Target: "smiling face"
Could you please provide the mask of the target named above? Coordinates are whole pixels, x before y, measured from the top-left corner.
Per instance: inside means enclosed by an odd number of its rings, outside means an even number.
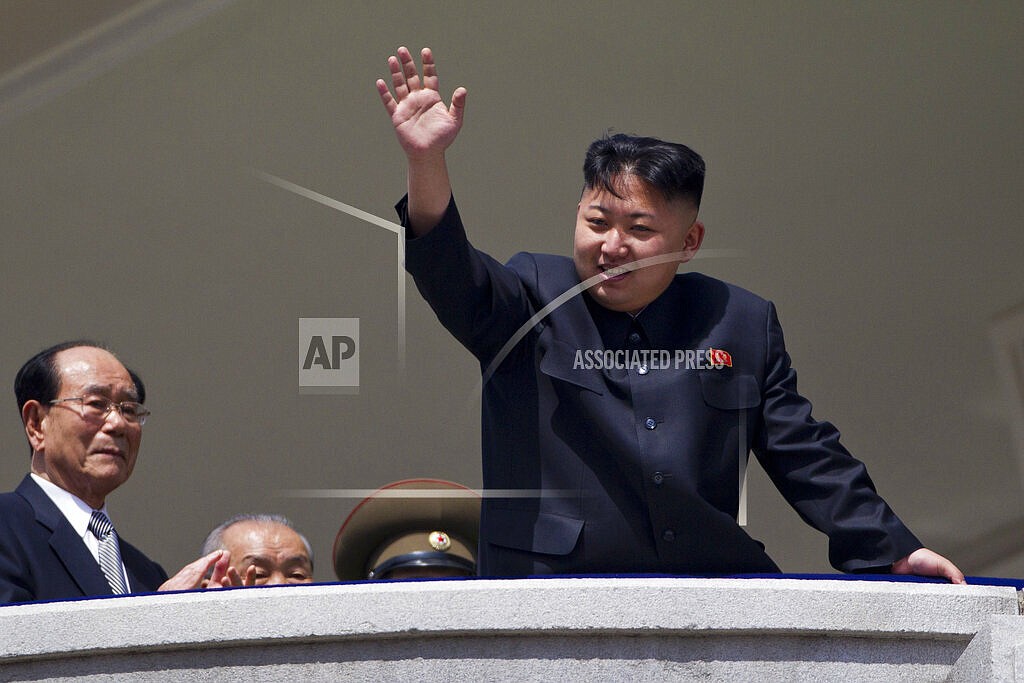
[[[313,572],[311,559],[302,538],[292,529],[280,523],[249,520],[234,523],[224,531],[221,538],[222,546],[231,553],[231,564],[243,578],[252,566],[256,585],[270,585],[308,583],[313,582]]]
[[[94,508],[103,507],[106,496],[129,478],[135,465],[141,440],[141,424],[127,422],[115,408],[102,420],[83,418],[80,401],[71,401],[46,406],[32,399],[23,406],[23,421],[33,450],[32,471],[77,496]],[[126,368],[110,352],[94,347],[76,347],[59,352],[54,358],[59,384],[56,400],[77,397],[101,397],[115,402],[138,401],[135,384]]]
[[[691,202],[684,200],[666,200],[663,195],[632,174],[617,177],[614,186],[618,196],[601,187],[585,189],[578,208],[574,240],[574,262],[581,282],[598,275],[602,280],[587,291],[597,302],[610,310],[636,314],[660,295],[672,281],[678,265],[693,258],[700,246],[705,228],[697,219],[697,209]],[[668,262],[641,267],[628,272],[612,270],[639,260],[664,255],[672,255]]]

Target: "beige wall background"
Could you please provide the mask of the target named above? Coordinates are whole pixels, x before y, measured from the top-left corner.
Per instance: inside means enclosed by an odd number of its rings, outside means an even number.
[[[405,185],[403,160],[373,86],[397,45],[434,47],[446,98],[457,84],[469,89],[466,127],[448,156],[459,203],[476,245],[502,260],[521,250],[569,253],[584,147],[608,129],[684,141],[707,157],[709,172],[702,215],[709,231],[704,248],[741,250],[741,256],[697,260],[692,268],[735,282],[776,301],[803,391],[814,401],[817,417],[835,422],[892,506],[928,545],[955,558],[969,574],[1024,576],[1020,459],[1010,430],[1021,409],[1005,401],[988,328],[993,318],[1024,301],[1022,206],[1024,95],[1024,5],[1019,3],[619,2],[318,2],[165,0],[102,2],[0,0],[0,58],[0,284],[0,374],[10,386],[20,363],[47,344],[91,336],[107,342],[147,381],[152,411],[135,474],[108,502],[120,532],[172,571],[194,558],[208,529],[236,511],[274,511],[293,517],[320,555],[316,578],[331,581],[330,544],[356,498],[296,498],[292,489],[371,489],[398,478],[435,475],[479,487],[478,369],[406,282],[406,369],[399,368],[399,298],[393,234],[254,178],[256,168],[389,219]],[[299,317],[359,317],[361,328],[361,386],[358,395],[299,395],[297,379],[297,325]],[[755,466],[751,474],[749,528],[787,572],[828,571],[825,538],[804,525]],[[11,392],[0,425],[2,488],[13,489],[28,467],[27,449]]]

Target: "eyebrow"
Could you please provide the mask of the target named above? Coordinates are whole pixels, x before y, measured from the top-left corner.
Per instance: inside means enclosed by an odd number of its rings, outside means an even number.
[[[653,218],[656,216],[649,212],[638,211],[627,214],[628,217],[633,218]],[[591,204],[586,208],[590,209],[594,209],[606,214],[616,213],[599,204]]]
[[[106,394],[114,394],[113,389],[111,385],[90,384],[83,387],[82,391],[83,395],[92,395],[97,394],[101,395]],[[137,393],[134,389],[130,389],[126,393],[132,401],[138,401],[138,397]]]
[[[268,565],[274,563],[268,556],[260,555],[255,555],[249,554],[242,558],[242,563],[263,564]],[[307,557],[299,555],[286,558],[280,565],[300,564],[311,567],[311,563]]]

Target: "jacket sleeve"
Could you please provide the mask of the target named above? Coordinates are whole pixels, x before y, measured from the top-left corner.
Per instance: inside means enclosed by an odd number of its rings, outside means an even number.
[[[23,562],[25,555],[20,546],[15,535],[10,528],[6,520],[1,520],[0,525],[0,604],[16,603],[29,601],[35,599],[33,588],[29,583],[29,573]]]
[[[754,453],[778,489],[804,520],[829,537],[829,561],[836,569],[847,572],[888,572],[894,562],[922,547],[922,543],[913,535],[878,494],[863,464],[851,455],[840,442],[840,433],[830,422],[818,422],[811,416],[811,403],[798,393],[796,375],[785,347],[782,330],[774,306],[768,302],[766,345],[766,365],[761,420],[753,442]]]
[[[406,241],[405,268],[413,277],[418,289],[446,329],[485,365],[493,358],[505,343],[531,314],[530,304],[524,287],[515,272],[471,246],[467,238],[453,197],[440,223],[424,236]],[[395,205],[403,226],[407,226],[407,197]]]

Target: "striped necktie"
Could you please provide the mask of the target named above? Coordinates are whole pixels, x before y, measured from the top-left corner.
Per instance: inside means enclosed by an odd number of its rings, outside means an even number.
[[[117,535],[110,520],[100,511],[93,511],[88,528],[99,541],[99,564],[114,594],[119,595],[127,594],[128,592],[122,570],[122,566]]]

